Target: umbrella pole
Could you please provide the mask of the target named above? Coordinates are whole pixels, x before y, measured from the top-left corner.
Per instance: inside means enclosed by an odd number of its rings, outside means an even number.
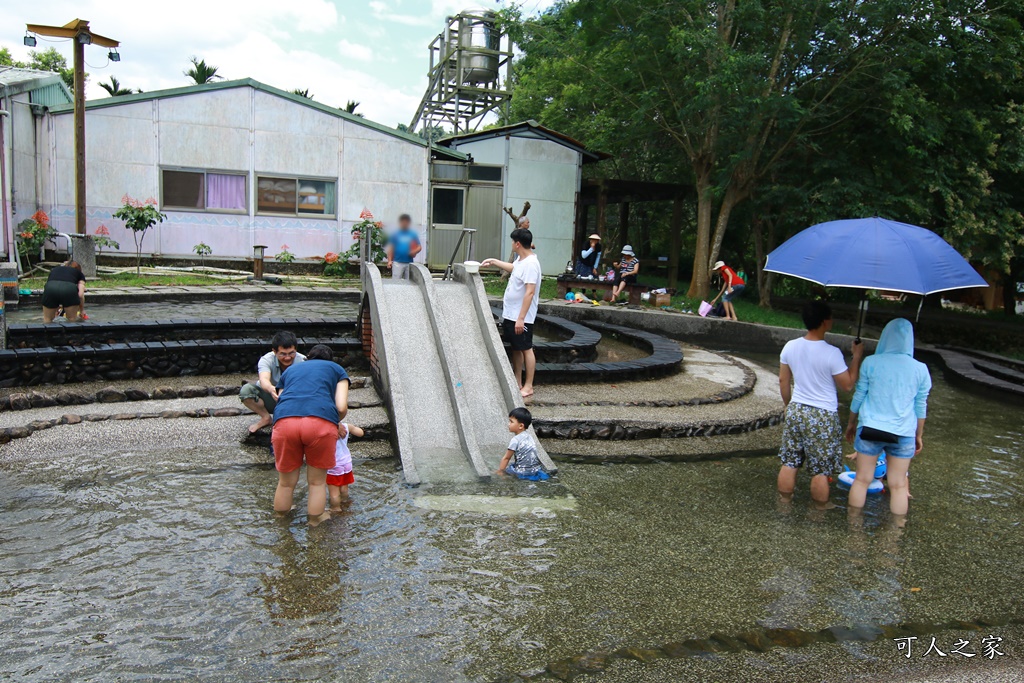
[[[919,323],[920,315],[923,305],[926,296],[922,293],[921,297],[915,318],[915,324]]]
[[[855,340],[857,343],[861,343],[861,336],[862,328],[867,309],[867,290],[862,290],[861,299],[858,306],[858,323],[857,332]]]

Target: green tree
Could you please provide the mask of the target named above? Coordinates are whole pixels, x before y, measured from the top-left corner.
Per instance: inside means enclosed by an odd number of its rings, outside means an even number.
[[[311,100],[314,99],[313,95],[310,93],[308,88],[300,89],[297,88],[292,90],[292,94],[294,94]]]
[[[185,76],[191,79],[195,85],[200,85],[213,82],[215,80],[224,78],[218,74],[218,67],[212,65],[208,65],[203,59],[194,56],[190,58],[191,67],[183,72]]]
[[[68,67],[66,58],[52,46],[41,51],[33,50],[29,52],[29,61],[21,65],[27,68],[44,71],[51,71],[59,74],[65,84],[70,90],[74,91],[74,69]],[[87,72],[84,78],[88,78]]]
[[[6,47],[0,47],[0,66],[15,66],[16,64],[15,60],[14,60],[9,48],[5,46]]]
[[[112,75],[109,78],[109,82],[100,82],[99,86],[105,90],[110,96],[117,96],[133,94],[133,90],[129,88],[122,88],[118,79]]]
[[[513,119],[528,111],[545,124],[559,129],[568,120],[589,145],[595,137],[617,135],[646,139],[669,158],[681,159],[685,165],[676,171],[693,182],[697,193],[697,218],[690,296],[704,296],[709,286],[709,268],[720,252],[733,210],[751,197],[765,176],[816,128],[839,116],[834,103],[855,74],[884,67],[887,45],[917,14],[919,2],[848,3],[835,0],[720,1],[684,0],[654,4],[643,0],[593,0],[583,3],[561,2],[539,19],[523,21],[514,11],[505,15],[512,35],[525,54],[514,67]]]

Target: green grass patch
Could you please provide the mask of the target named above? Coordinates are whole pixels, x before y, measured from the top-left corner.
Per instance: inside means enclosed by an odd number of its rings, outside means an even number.
[[[502,297],[507,283],[507,279],[503,279],[499,276],[483,276],[482,278],[487,295],[493,297]],[[558,297],[557,290],[557,284],[554,278],[542,278],[541,291],[540,295],[542,299],[554,299]]]
[[[741,298],[733,303],[740,321],[787,328],[803,329],[804,325],[799,315],[791,312],[763,308],[754,302]],[[701,300],[688,298],[684,295],[680,294],[672,297],[672,306],[676,309],[688,309],[694,312],[698,310]]]

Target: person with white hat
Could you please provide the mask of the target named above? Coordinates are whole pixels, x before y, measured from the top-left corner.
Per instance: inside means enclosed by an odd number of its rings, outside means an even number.
[[[637,278],[640,268],[640,263],[633,250],[630,245],[625,245],[621,251],[622,257],[618,263],[616,276],[610,299],[611,301],[615,301],[627,285],[632,285],[637,283]]]
[[[575,270],[576,276],[582,278],[598,276],[601,257],[602,256],[601,245],[601,238],[597,233],[589,235],[589,248],[581,251],[580,257],[577,261]]]
[[[745,288],[745,281],[735,271],[720,260],[715,263],[713,269],[716,273],[720,271],[723,282],[722,287],[718,295],[712,301],[712,306],[721,296],[726,312],[726,318],[734,321],[738,321],[733,303],[736,298],[741,295]]]

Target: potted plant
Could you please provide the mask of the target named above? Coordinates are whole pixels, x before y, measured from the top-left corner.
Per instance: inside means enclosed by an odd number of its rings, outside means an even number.
[[[208,245],[202,242],[201,242],[193,246],[193,252],[199,256],[201,260],[201,267],[205,267],[205,257],[211,255],[212,255],[212,248]]]
[[[38,258],[43,245],[58,233],[50,224],[48,215],[44,211],[40,210],[34,213],[31,218],[23,220],[18,226],[16,246],[19,257],[25,259],[25,270],[29,271],[31,263],[30,259],[34,256]]]
[[[374,216],[367,208],[360,213],[360,222],[352,226],[351,231],[354,243],[343,255],[346,261],[355,264],[359,263],[361,256],[360,246],[361,240],[368,236],[370,243],[370,262],[379,264],[386,260],[386,254],[384,248],[386,240],[382,222],[374,220]]]
[[[111,248],[119,250],[120,246],[118,242],[109,237],[109,230],[103,223],[94,231],[93,241],[97,249],[97,258],[102,254],[102,248]]]
[[[136,200],[125,194],[122,198],[123,206],[114,212],[113,216],[124,221],[125,227],[131,230],[136,247],[136,259],[137,275],[141,275],[141,255],[143,239],[147,231],[158,223],[163,222],[167,215],[162,213],[156,208],[156,200],[150,197],[144,201]]]

